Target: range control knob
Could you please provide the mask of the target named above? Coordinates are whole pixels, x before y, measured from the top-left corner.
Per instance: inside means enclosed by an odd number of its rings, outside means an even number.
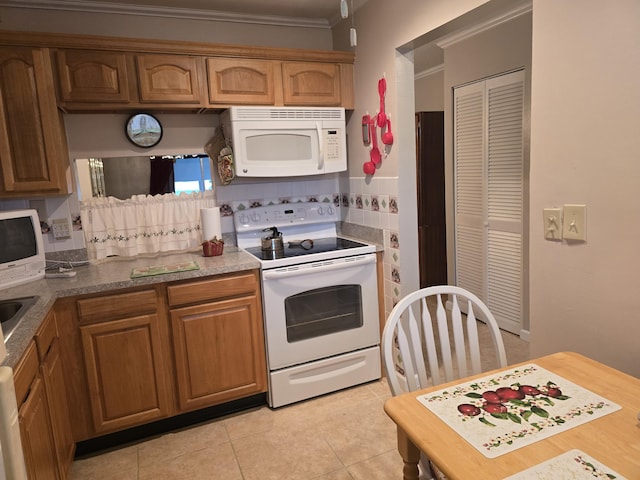
[[[251,220],[256,223],[259,222],[260,218],[261,218],[259,213],[256,212],[256,213],[251,214]]]

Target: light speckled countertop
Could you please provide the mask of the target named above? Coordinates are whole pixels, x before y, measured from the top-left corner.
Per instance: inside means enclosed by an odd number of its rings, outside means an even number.
[[[8,355],[3,364],[13,368],[27,347],[30,341],[57,298],[96,293],[188,279],[192,279],[227,273],[256,269],[260,268],[260,262],[253,256],[236,247],[225,247],[224,255],[213,257],[204,257],[201,252],[160,255],[155,257],[137,257],[133,259],[116,259],[97,264],[78,267],[74,269],[77,273],[75,277],[56,279],[44,279],[0,291],[0,300],[38,295],[38,301],[27,310],[19,324],[5,344]],[[141,268],[189,262],[195,260],[200,268],[196,270],[130,279],[132,268]]]

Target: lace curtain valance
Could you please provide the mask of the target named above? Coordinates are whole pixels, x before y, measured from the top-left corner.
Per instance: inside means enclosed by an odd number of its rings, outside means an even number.
[[[101,259],[111,256],[132,256],[162,252],[192,250],[200,247],[201,241],[200,209],[215,206],[215,199],[211,191],[188,194],[138,195],[128,200],[122,200],[112,197],[94,198],[86,202],[81,202],[81,217],[89,259]]]

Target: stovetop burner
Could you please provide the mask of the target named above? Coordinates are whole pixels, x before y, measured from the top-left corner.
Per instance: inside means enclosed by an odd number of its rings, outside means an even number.
[[[297,245],[293,246],[289,246],[287,240],[284,241],[284,249],[281,251],[262,250],[261,246],[245,248],[247,252],[252,254],[262,260],[271,260],[296,257],[327,252],[344,250],[361,247],[365,247],[366,245],[355,241],[333,236],[332,238],[327,238],[313,239],[313,248],[304,248]],[[303,238],[294,240],[298,243]]]

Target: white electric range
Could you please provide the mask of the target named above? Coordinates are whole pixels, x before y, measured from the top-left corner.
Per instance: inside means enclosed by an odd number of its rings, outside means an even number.
[[[263,206],[237,212],[234,217],[238,246],[257,257],[261,263],[263,309],[269,377],[269,405],[277,407],[380,378],[379,324],[375,246],[339,237],[335,224],[340,220],[338,208],[330,204],[310,202]],[[274,227],[282,234],[283,250],[262,249],[262,239]]]

